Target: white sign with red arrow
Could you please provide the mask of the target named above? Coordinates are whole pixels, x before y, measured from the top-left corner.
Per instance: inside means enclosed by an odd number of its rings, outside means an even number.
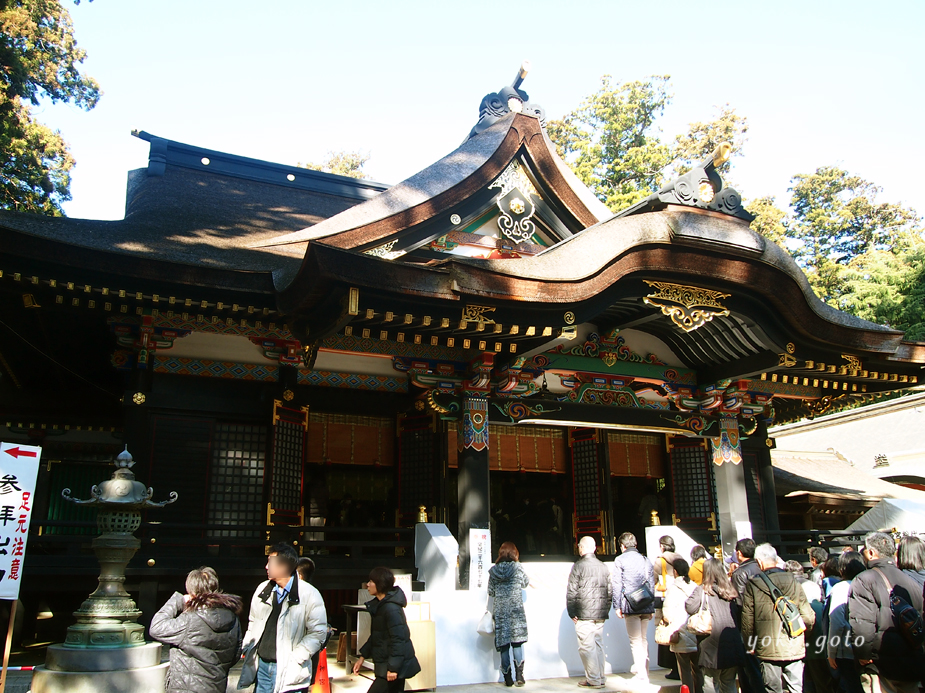
[[[18,600],[24,564],[28,533],[42,448],[14,443],[0,442],[0,599]]]

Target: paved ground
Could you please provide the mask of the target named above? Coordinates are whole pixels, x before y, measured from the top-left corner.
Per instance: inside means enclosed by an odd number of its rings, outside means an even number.
[[[629,673],[608,676],[605,690],[623,693],[678,693],[680,684],[676,681],[669,681],[664,678],[664,670],[652,672],[649,687],[643,687],[633,684]],[[332,693],[365,693],[372,681],[368,678],[346,674],[342,665],[329,661],[330,674],[332,678]],[[523,689],[512,688],[512,693],[516,691],[572,693],[582,690],[576,686],[582,677],[535,680],[528,679]],[[500,683],[489,683],[460,686],[440,686],[437,690],[441,693],[500,693],[507,689]],[[31,671],[10,671],[7,678],[6,693],[28,693],[31,681]],[[228,693],[235,692],[240,669],[239,665],[233,669],[229,678]],[[705,693],[715,693],[708,678],[705,687]],[[252,687],[244,690],[253,691]]]
[[[22,672],[16,671],[10,671],[7,675],[5,693],[27,693],[30,688],[32,673],[31,671]]]
[[[679,682],[666,680],[663,675],[668,671],[661,670],[651,673],[649,687],[634,685],[632,677],[629,673],[607,676],[607,684],[604,690],[625,693],[677,693],[680,689]],[[577,685],[584,677],[531,680],[527,677],[526,685],[522,689],[514,688],[510,691],[539,692],[576,693],[582,690]],[[332,680],[332,693],[365,693],[372,681],[361,676],[346,675],[342,665],[329,663]],[[500,693],[508,689],[501,683],[480,684],[453,686],[441,686],[437,689],[439,693]],[[708,679],[705,686],[705,693],[715,693]]]

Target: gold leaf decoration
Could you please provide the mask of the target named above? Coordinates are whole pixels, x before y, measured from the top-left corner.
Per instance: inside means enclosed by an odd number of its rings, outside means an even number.
[[[644,280],[654,291],[642,299],[646,304],[657,307],[679,327],[686,332],[694,331],[718,316],[728,316],[731,312],[720,303],[720,299],[727,298],[731,295],[718,291],[664,282]]]

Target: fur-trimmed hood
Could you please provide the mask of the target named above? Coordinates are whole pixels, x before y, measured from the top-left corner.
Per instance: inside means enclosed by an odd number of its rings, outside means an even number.
[[[195,595],[185,606],[184,611],[194,613],[201,617],[210,628],[217,633],[229,632],[235,625],[237,618],[243,611],[243,604],[241,598],[236,595],[218,592]]]

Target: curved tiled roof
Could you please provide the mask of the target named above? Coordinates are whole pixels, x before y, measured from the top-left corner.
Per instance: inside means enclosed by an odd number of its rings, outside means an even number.
[[[6,230],[10,250],[32,242],[48,242],[110,254],[215,269],[258,272],[272,272],[288,266],[299,267],[305,245],[255,249],[255,243],[322,222],[387,189],[386,185],[239,157],[141,134],[152,143],[149,167],[128,172],[125,219],[112,221],[92,220],[0,211],[0,235]]]
[[[541,144],[537,147],[545,150],[556,175],[562,178],[571,193],[590,215],[592,221],[600,221],[613,216],[609,209],[585,186],[555,153],[555,147],[534,117],[524,114],[510,114],[482,132],[466,141],[457,149],[430,166],[372,199],[309,228],[258,243],[255,247],[271,247],[322,240],[341,247],[356,247],[368,241],[352,234],[347,238],[337,238],[352,232],[409,212],[453,191],[486,168],[492,168],[492,173],[476,183],[477,186],[487,185],[513,157],[521,140],[516,141],[512,150],[502,161],[497,160],[499,149],[511,140],[511,132],[520,126],[526,132],[522,136],[532,143],[539,136]],[[420,220],[412,219],[409,225]]]

